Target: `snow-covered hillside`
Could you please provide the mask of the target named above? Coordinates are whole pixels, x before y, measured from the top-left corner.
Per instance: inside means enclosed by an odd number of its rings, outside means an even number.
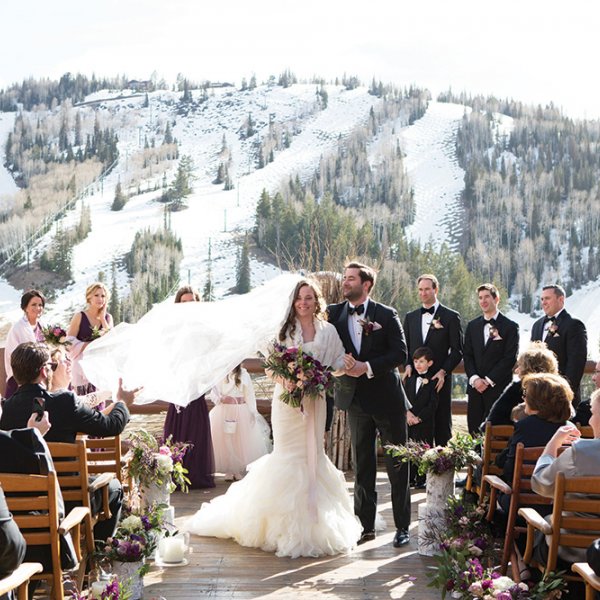
[[[212,250],[212,272],[217,298],[225,295],[234,284],[236,255],[239,235],[253,226],[255,206],[262,189],[274,191],[292,175],[298,174],[304,180],[314,172],[321,156],[330,150],[357,125],[367,122],[370,108],[380,102],[363,87],[348,92],[343,87],[327,86],[329,101],[325,111],[316,106],[315,85],[294,85],[288,88],[262,86],[250,91],[241,92],[227,88],[215,90],[197,109],[184,116],[177,114],[178,93],[162,91],[149,94],[149,107],[144,107],[144,95],[120,97],[121,93],[100,92],[86,99],[120,115],[119,143],[120,161],[101,185],[93,184],[85,201],[92,211],[92,232],[75,249],[73,259],[74,284],[65,289],[48,311],[48,318],[66,323],[71,314],[83,305],[85,287],[103,271],[109,278],[114,258],[120,258],[130,249],[135,233],[145,227],[159,228],[163,220],[163,206],[155,200],[160,192],[148,192],[131,198],[121,212],[110,211],[117,181],[127,181],[129,161],[141,150],[146,136],[150,139],[169,122],[177,121],[172,131],[180,145],[180,155],[191,155],[196,169],[193,194],[187,199],[188,209],[172,214],[172,227],[182,239],[184,252],[180,278],[201,287],[205,281],[209,242]],[[412,125],[396,131],[405,157],[405,165],[414,187],[416,211],[415,222],[407,230],[408,237],[425,242],[431,239],[436,244],[446,241],[454,248],[464,219],[459,200],[464,184],[464,173],[458,164],[454,150],[457,128],[466,108],[460,105],[432,102],[424,116]],[[270,122],[294,124],[295,134],[289,148],[275,153],[275,160],[262,169],[256,170],[252,142],[240,138],[239,132],[250,113],[260,134],[265,135]],[[600,313],[600,281],[574,293],[567,301],[568,311],[586,322],[590,338],[589,355],[599,357]],[[18,304],[21,292],[0,279],[0,328],[20,315]],[[212,183],[216,174],[224,137],[232,157],[230,172],[235,188],[229,192]],[[256,285],[274,276],[279,269],[252,259],[252,284]],[[0,166],[0,199],[17,188],[4,167]],[[14,114],[0,115],[0,153],[13,122]],[[532,317],[511,311],[511,317],[520,322],[523,341],[529,339]],[[512,125],[511,120],[498,115],[498,134],[507,133]],[[122,295],[128,291],[127,275],[122,270],[117,278]],[[67,218],[74,223],[79,213],[75,209]],[[40,248],[49,242],[51,234],[40,242]],[[173,167],[167,175],[170,181],[175,173]],[[377,153],[377,143],[373,143],[373,153]]]

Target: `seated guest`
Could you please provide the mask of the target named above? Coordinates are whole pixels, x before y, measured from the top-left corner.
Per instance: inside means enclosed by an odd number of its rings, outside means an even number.
[[[537,461],[531,481],[533,491],[545,497],[553,498],[556,474],[560,472],[564,473],[567,478],[587,476],[600,476],[600,418],[600,389],[592,392],[591,401],[591,409],[592,415],[589,423],[593,430],[594,439],[580,439],[580,433],[574,424],[570,423],[558,429],[546,445],[543,454]],[[570,563],[575,562],[584,562],[586,558],[586,550],[582,548],[564,548],[559,546],[558,552],[559,558]],[[547,546],[543,536],[540,536],[539,541],[536,545],[534,556],[544,561],[547,555]],[[573,445],[557,457],[558,451],[562,445]]]
[[[494,425],[510,425],[514,422],[511,418],[511,410],[522,401],[522,388],[521,381],[527,375],[533,373],[558,373],[558,363],[555,354],[548,349],[544,342],[531,342],[527,349],[519,354],[514,372],[519,377],[507,386],[492,407],[486,421]],[[482,429],[486,428],[483,422]]]
[[[50,363],[50,354],[48,348],[43,344],[29,342],[19,345],[12,354],[11,361],[14,376],[19,386],[11,398],[6,401],[0,419],[0,429],[13,429],[24,427],[33,411],[34,400],[39,398],[43,400],[53,426],[46,436],[46,441],[73,443],[80,432],[91,435],[105,437],[117,435],[123,431],[129,420],[128,405],[132,404],[139,390],[124,391],[120,382],[117,396],[119,400],[101,412],[90,408],[78,400],[71,391],[48,392],[55,363]],[[116,478],[109,486],[110,509],[112,514],[110,519],[98,522],[94,530],[95,538],[104,540],[112,535],[120,516],[122,501],[122,490],[119,482]]]
[[[20,474],[42,474],[54,469],[51,456],[43,437],[48,431],[51,425],[46,411],[39,422],[37,414],[31,415],[24,429],[15,429],[11,431],[0,430],[0,472]],[[49,547],[34,545],[27,547],[23,538],[6,507],[4,496],[0,486],[0,576],[6,575],[24,561],[41,563],[46,571],[52,570],[52,559]],[[71,569],[78,563],[70,533],[60,539],[60,549],[61,565],[63,569]],[[65,505],[59,489],[58,491],[58,507],[60,519],[65,516]],[[37,586],[33,582],[30,586],[30,592]]]
[[[591,397],[590,399],[582,400],[577,407],[575,416],[571,420],[576,424],[582,426],[588,426],[591,415]],[[595,386],[595,389],[600,389],[600,361],[598,361],[595,366],[591,379]]]
[[[503,478],[508,484],[512,483],[516,446],[520,442],[526,447],[544,446],[560,426],[565,425],[571,414],[571,404],[573,397],[573,393],[567,381],[560,375],[548,373],[528,374],[522,381],[523,393],[525,401],[525,418],[516,422],[513,434],[506,450],[498,455],[496,459],[496,464],[503,468]]]

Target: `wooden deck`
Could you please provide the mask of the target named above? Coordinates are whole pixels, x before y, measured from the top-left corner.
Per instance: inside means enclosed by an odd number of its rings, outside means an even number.
[[[380,470],[378,478],[379,508],[387,523],[387,529],[379,534],[376,540],[363,545],[348,555],[318,558],[280,558],[257,549],[241,547],[233,541],[191,535],[190,551],[187,557],[188,565],[181,567],[161,568],[153,566],[145,579],[145,600],[163,597],[167,600],[202,598],[226,599],[259,598],[313,599],[343,598],[347,600],[393,599],[398,598],[421,600],[439,598],[437,591],[427,587],[426,567],[434,562],[418,555],[416,542],[417,532],[417,504],[425,500],[425,491],[413,492],[413,519],[410,544],[398,550],[391,545],[394,533],[389,487],[385,470]],[[194,513],[203,502],[225,492],[228,485],[221,477],[217,477],[217,487],[210,490],[195,490],[186,495],[177,493],[172,496],[177,526],[182,529],[188,517]],[[352,483],[348,482],[348,491],[352,492]]]

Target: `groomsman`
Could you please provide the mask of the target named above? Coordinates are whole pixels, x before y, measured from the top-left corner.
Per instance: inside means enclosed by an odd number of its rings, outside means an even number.
[[[436,382],[439,400],[434,420],[434,428],[435,444],[446,445],[452,434],[451,394],[452,388],[452,372],[461,360],[463,343],[460,317],[459,313],[442,305],[438,300],[439,283],[434,274],[423,274],[417,279],[418,293],[422,307],[406,314],[404,328],[408,349],[408,355],[412,357],[417,348],[427,346],[433,351],[434,359],[432,380]],[[413,370],[412,362],[406,362],[405,377],[410,376]]]
[[[559,368],[559,373],[568,380],[574,393],[573,405],[577,406],[580,400],[579,385],[585,369],[587,357],[587,332],[584,324],[579,320],[574,318],[564,309],[565,297],[565,289],[559,285],[553,284],[542,287],[541,303],[545,316],[536,321],[532,328],[531,341],[539,340],[544,341],[557,357]]]
[[[364,264],[352,262],[345,266],[342,285],[345,302],[328,306],[329,320],[336,328],[347,353],[345,360],[346,373],[335,393],[335,403],[338,408],[347,411],[352,443],[352,457],[355,475],[354,498],[354,511],[362,523],[363,531],[359,544],[375,539],[375,521],[377,506],[376,478],[377,474],[377,432],[384,447],[389,444],[405,444],[407,439],[406,399],[397,368],[406,360],[406,344],[398,314],[393,308],[375,302],[370,296],[376,277],[375,271]],[[393,542],[395,548],[409,543],[409,529],[411,514],[408,465],[393,458],[386,451],[384,458],[391,489],[392,509],[396,532]]]
[[[497,310],[500,298],[497,288],[492,283],[484,283],[477,288],[478,301],[483,314],[468,323],[465,333],[464,348],[464,364],[468,382],[468,397],[467,418],[469,433],[478,434],[480,425],[489,413],[492,405],[512,379],[512,373],[518,355],[519,335],[519,326]]]

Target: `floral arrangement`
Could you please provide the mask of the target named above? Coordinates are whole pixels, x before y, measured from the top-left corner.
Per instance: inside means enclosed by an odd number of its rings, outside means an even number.
[[[430,324],[430,329],[438,330],[439,329],[443,329],[444,327],[439,317],[433,318]]]
[[[456,600],[470,600],[478,598],[485,600],[550,600],[560,598],[566,584],[559,574],[550,573],[534,586],[530,587],[526,582],[517,583],[494,569],[485,565],[491,564],[497,555],[495,544],[490,525],[485,519],[486,507],[457,497],[451,497],[448,501],[442,522],[432,534],[442,553],[434,557],[438,565],[431,570],[429,587],[441,589],[443,599],[447,595]]]
[[[288,348],[282,344],[274,343],[272,350],[263,363],[263,367],[277,377],[293,383],[295,387],[292,391],[284,390],[280,398],[285,403],[292,407],[301,407],[303,399],[318,396],[334,388],[334,381],[331,368],[323,365],[309,353],[303,351],[301,346]]]
[[[70,342],[66,341],[67,333],[61,326],[56,324],[54,325],[50,325],[42,328],[42,332],[44,336],[45,340],[48,344],[59,346],[60,345],[69,346]]]
[[[96,551],[96,558],[113,561],[128,562],[137,562],[150,557],[156,548],[160,534],[164,531],[164,505],[154,506],[147,512],[124,511],[125,515],[118,524],[115,534],[104,542],[98,542],[99,546]],[[148,570],[148,565],[143,565],[140,570],[142,577]]]
[[[120,582],[117,578],[113,578],[113,580],[108,584],[104,590],[101,595],[101,600],[129,600],[132,595],[128,584]]]
[[[183,457],[191,445],[186,443],[174,443],[171,436],[162,441],[157,440],[153,435],[141,428],[129,436],[128,441],[130,448],[128,462],[128,471],[131,476],[138,480],[141,486],[147,488],[151,485],[161,486],[166,485],[170,494],[178,487],[183,491],[187,493],[190,481],[187,476],[188,471],[183,465]]]
[[[89,341],[93,341],[99,338],[104,334],[104,330],[99,327],[99,326],[96,325],[91,328],[91,332],[89,337]]]
[[[402,460],[402,462],[412,462],[417,468],[419,475],[424,475],[429,472],[438,475],[450,471],[458,471],[466,466],[482,461],[476,450],[480,443],[480,437],[473,437],[468,434],[457,433],[444,447],[440,446],[432,447],[427,443],[409,440],[405,445],[390,445],[386,448],[391,455]]]
[[[548,335],[552,337],[559,337],[558,329],[558,325],[554,322],[552,322],[552,323],[548,329],[547,334]]]

